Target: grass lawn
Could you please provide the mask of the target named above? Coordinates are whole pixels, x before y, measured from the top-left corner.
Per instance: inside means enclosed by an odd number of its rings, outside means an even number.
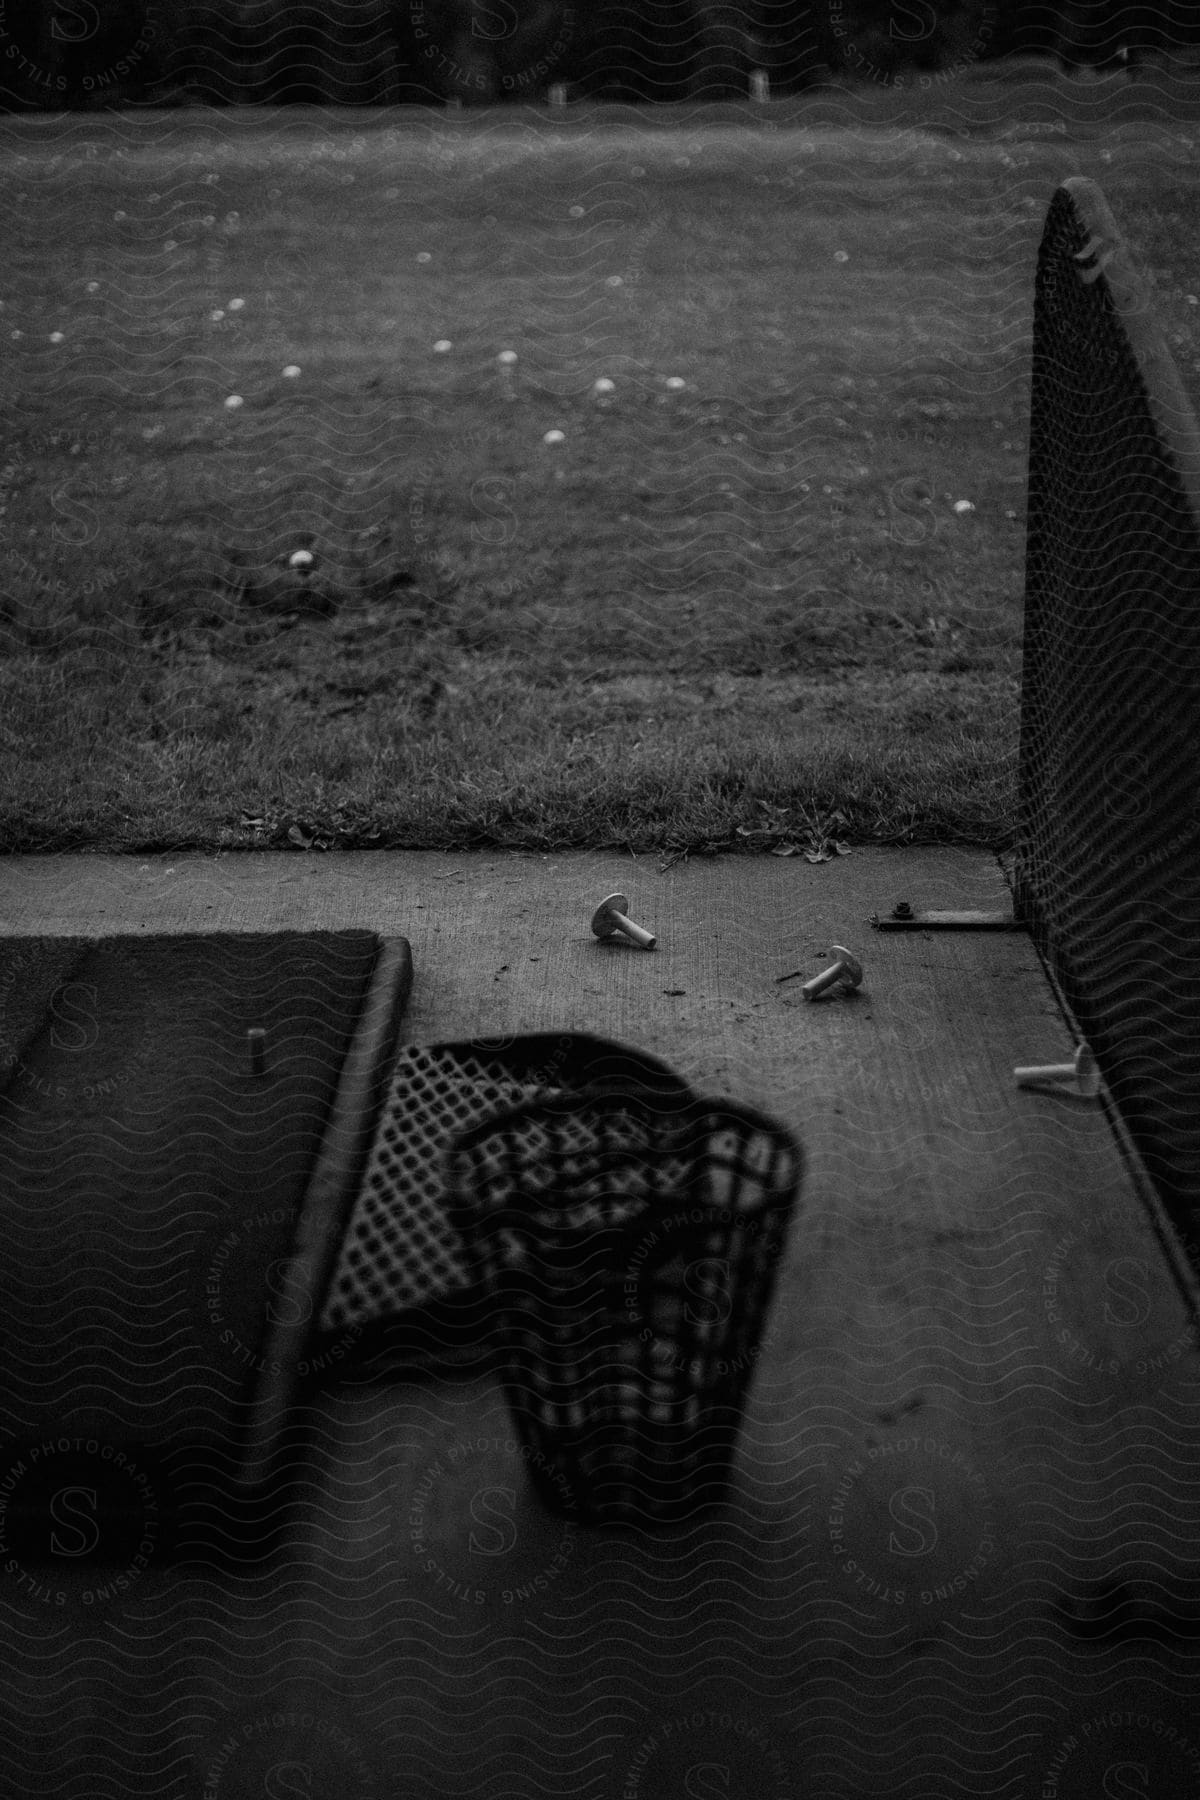
[[[675,853],[717,847],[830,854],[833,842],[1009,841],[1015,783],[1032,277],[1045,207],[1058,180],[1075,172],[1096,177],[1157,288],[1160,320],[1192,391],[1200,365],[1194,125],[1124,96],[1115,111],[977,80],[923,96],[829,93],[761,108],[359,113],[287,109],[0,120],[6,262],[0,277],[0,387],[8,423],[0,483],[0,848],[624,846]]]

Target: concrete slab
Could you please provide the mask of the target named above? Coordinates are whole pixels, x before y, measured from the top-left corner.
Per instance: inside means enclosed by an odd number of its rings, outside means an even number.
[[[619,855],[372,853],[327,856],[264,854],[162,857],[25,857],[0,860],[0,932],[58,934],[153,931],[327,929],[358,925],[410,939],[417,977],[408,1021],[413,1041],[577,1027],[632,1041],[675,1061],[695,1079],[764,1099],[763,1078],[782,1099],[856,1063],[868,1042],[880,1041],[939,1081],[932,1049],[939,1010],[927,981],[928,936],[878,937],[867,925],[868,914],[902,896],[916,905],[1007,908],[1009,895],[997,859],[978,850],[933,849],[914,852],[864,851],[814,867],[801,858],[713,858],[679,863],[664,872],[655,860]],[[831,941],[849,943],[869,958],[864,994],[849,1005],[804,1006],[799,981],[823,967]],[[653,954],[594,940],[587,926],[597,899],[618,888],[630,895],[632,912],[660,936]],[[994,954],[1007,979],[1036,978],[1037,960],[1024,938],[975,944],[940,937],[937,967],[961,971]],[[1018,1048],[1027,1061],[1064,1049],[1048,996],[1039,991]],[[799,969],[794,984],[777,979]]]
[[[189,1634],[183,1594],[146,1581],[164,1675],[191,1698],[216,1694],[214,1636],[273,1692],[301,1694],[313,1644],[321,1645],[321,1691],[350,1697],[342,1714],[415,1800],[499,1791],[524,1768],[530,1786],[611,1795],[960,1792],[1084,1792],[1127,1755],[1118,1726],[1096,1722],[1110,1684],[1163,1725],[1144,1756],[1162,1791],[1188,1791],[1186,1691],[1196,1672],[1200,1365],[1185,1273],[1153,1205],[1136,1188],[1100,1104],[1015,1089],[1014,1064],[1068,1059],[1073,1045],[1031,943],[1023,933],[874,933],[867,917],[904,897],[916,907],[1004,909],[1009,895],[997,860],[975,850],[861,851],[821,866],[772,857],[689,861],[670,868],[627,856],[412,855],[32,858],[0,864],[6,932],[370,927],[411,941],[416,973],[407,1029],[415,1042],[582,1028],[661,1056],[701,1090],[750,1101],[781,1118],[804,1142],[809,1169],[747,1414],[735,1501],[705,1529],[659,1544],[564,1530],[531,1502],[498,1390],[487,1381],[350,1377],[324,1396],[319,1483],[290,1571],[250,1592],[208,1595],[204,1632]],[[587,926],[597,899],[619,887],[660,942],[654,953],[596,943]],[[832,941],[855,948],[866,967],[862,992],[806,1005],[799,983],[822,966]],[[107,1712],[145,1676],[134,1618],[104,1647]]]

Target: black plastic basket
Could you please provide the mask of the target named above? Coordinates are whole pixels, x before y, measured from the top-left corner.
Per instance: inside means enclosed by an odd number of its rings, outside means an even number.
[[[803,1153],[791,1134],[762,1114],[730,1102],[695,1099],[674,1105],[640,1094],[606,1092],[528,1103],[461,1133],[446,1158],[451,1215],[489,1300],[507,1400],[540,1496],[555,1510],[587,1522],[640,1524],[681,1520],[723,1497],[729,1480],[742,1411],[803,1171]]]
[[[444,1169],[446,1151],[460,1132],[525,1102],[608,1087],[660,1098],[660,1103],[683,1104],[693,1092],[664,1062],[627,1046],[586,1034],[565,1032],[523,1035],[512,1039],[405,1046],[397,1055],[357,1201],[350,1218],[319,1317],[318,1330],[323,1336],[345,1331],[394,1333],[408,1320],[417,1320],[417,1345],[432,1354],[460,1338],[472,1343],[486,1327],[472,1289],[467,1256],[448,1216]]]

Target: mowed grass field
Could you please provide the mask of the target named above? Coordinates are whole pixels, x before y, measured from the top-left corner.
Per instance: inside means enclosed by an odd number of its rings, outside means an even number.
[[[1195,131],[1150,105],[1141,121],[1002,95],[980,123],[980,82],[902,103],[879,92],[741,108],[363,114],[291,109],[7,119],[0,126],[4,441],[0,481],[0,849],[17,850],[282,847],[622,847],[673,854],[719,848],[828,855],[838,843],[1008,842],[1015,791],[1033,272],[1046,203],[1064,175],[1094,175],[1155,284],[1161,324],[1192,390],[1200,368]]]

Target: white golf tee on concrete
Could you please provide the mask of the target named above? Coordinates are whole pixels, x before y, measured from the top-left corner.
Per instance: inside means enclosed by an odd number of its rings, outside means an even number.
[[[1099,1093],[1100,1080],[1095,1058],[1088,1046],[1082,1044],[1078,1047],[1074,1060],[1070,1063],[1047,1065],[1020,1066],[1013,1068],[1014,1079],[1018,1087],[1036,1087],[1046,1083],[1072,1086],[1082,1097],[1093,1098]]]
[[[656,936],[633,923],[624,913],[630,902],[625,894],[615,893],[602,901],[592,917],[591,929],[598,938],[605,939],[618,932],[628,937],[633,943],[646,950],[652,950],[657,942]]]
[[[863,979],[863,971],[860,962],[846,947],[833,944],[830,953],[838,960],[827,970],[803,984],[801,992],[806,1000],[812,1000],[838,983],[850,989],[857,988]]]

